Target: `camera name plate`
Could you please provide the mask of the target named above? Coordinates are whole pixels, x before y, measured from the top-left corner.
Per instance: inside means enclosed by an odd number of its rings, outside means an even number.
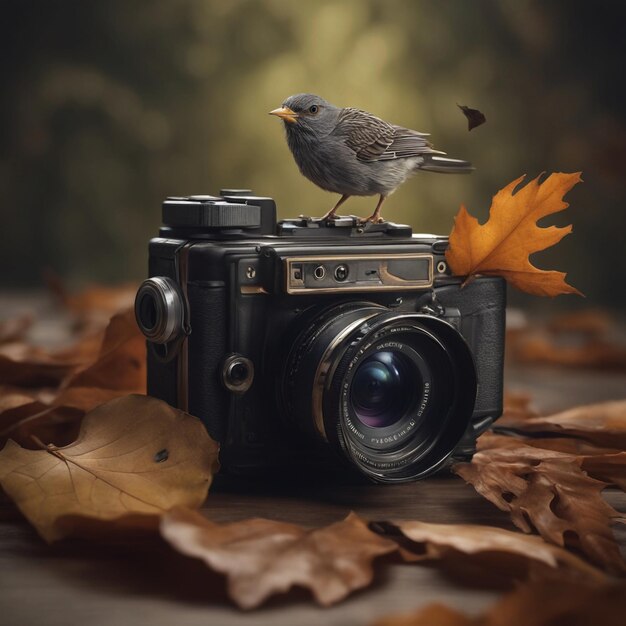
[[[365,292],[403,290],[422,290],[432,287],[434,278],[434,258],[432,254],[424,253],[391,253],[375,255],[344,255],[340,256],[328,255],[289,257],[283,259],[285,267],[285,289],[288,294],[336,293],[341,292]]]

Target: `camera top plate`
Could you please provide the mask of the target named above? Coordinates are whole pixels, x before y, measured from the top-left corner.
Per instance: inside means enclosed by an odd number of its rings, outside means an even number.
[[[409,225],[397,224],[392,222],[372,223],[363,223],[358,216],[341,216],[334,220],[327,220],[311,217],[301,216],[298,218],[281,220],[277,226],[277,235],[284,236],[311,238],[333,238],[381,236],[389,236],[401,238],[412,238],[412,229]]]

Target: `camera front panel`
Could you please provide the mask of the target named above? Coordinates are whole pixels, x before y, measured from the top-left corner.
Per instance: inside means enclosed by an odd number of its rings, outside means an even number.
[[[264,468],[314,468],[323,465],[336,465],[341,455],[333,454],[323,437],[300,426],[290,418],[280,400],[281,366],[285,346],[294,340],[291,331],[321,308],[364,300],[394,313],[411,315],[429,306],[435,294],[438,304],[451,315],[449,321],[464,338],[473,357],[478,384],[476,402],[469,418],[461,456],[466,456],[481,429],[501,414],[505,292],[503,280],[480,277],[467,287],[459,290],[459,280],[448,276],[442,245],[433,246],[439,239],[338,243],[317,241],[313,244],[283,237],[272,239],[195,242],[186,248],[187,241],[154,240],[151,246],[151,276],[168,276],[180,289],[187,313],[190,332],[170,354],[149,341],[148,366],[148,392],[201,418],[214,438],[221,442],[223,468],[233,472],[252,473]],[[419,269],[400,277],[405,281],[427,281],[423,286],[412,284],[394,288],[371,289],[355,284],[352,292],[323,281],[346,284],[344,274],[335,275],[336,266],[347,265],[348,277],[372,281],[392,259],[425,259]],[[288,280],[301,263],[303,282],[314,286],[309,293],[290,293]],[[380,374],[386,364],[372,364],[372,372]],[[403,270],[391,265],[390,276],[397,277]],[[369,412],[366,395],[361,397],[361,409]],[[314,275],[320,264],[326,269],[323,277]]]

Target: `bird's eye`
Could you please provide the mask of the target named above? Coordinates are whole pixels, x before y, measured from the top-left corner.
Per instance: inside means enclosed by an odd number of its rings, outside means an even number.
[[[320,108],[316,105],[313,105],[308,109],[309,113],[314,114],[318,113],[319,109]]]

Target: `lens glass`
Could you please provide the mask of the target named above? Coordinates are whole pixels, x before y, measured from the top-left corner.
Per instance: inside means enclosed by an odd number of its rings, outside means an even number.
[[[363,425],[373,428],[383,428],[391,426],[401,420],[421,392],[420,377],[413,363],[402,353],[391,351],[381,351],[370,356],[358,367],[351,385],[350,397],[351,405],[355,415]]]
[[[141,298],[139,305],[139,314],[140,322],[147,331],[153,330],[157,323],[158,312],[154,296],[150,293],[145,293]]]

